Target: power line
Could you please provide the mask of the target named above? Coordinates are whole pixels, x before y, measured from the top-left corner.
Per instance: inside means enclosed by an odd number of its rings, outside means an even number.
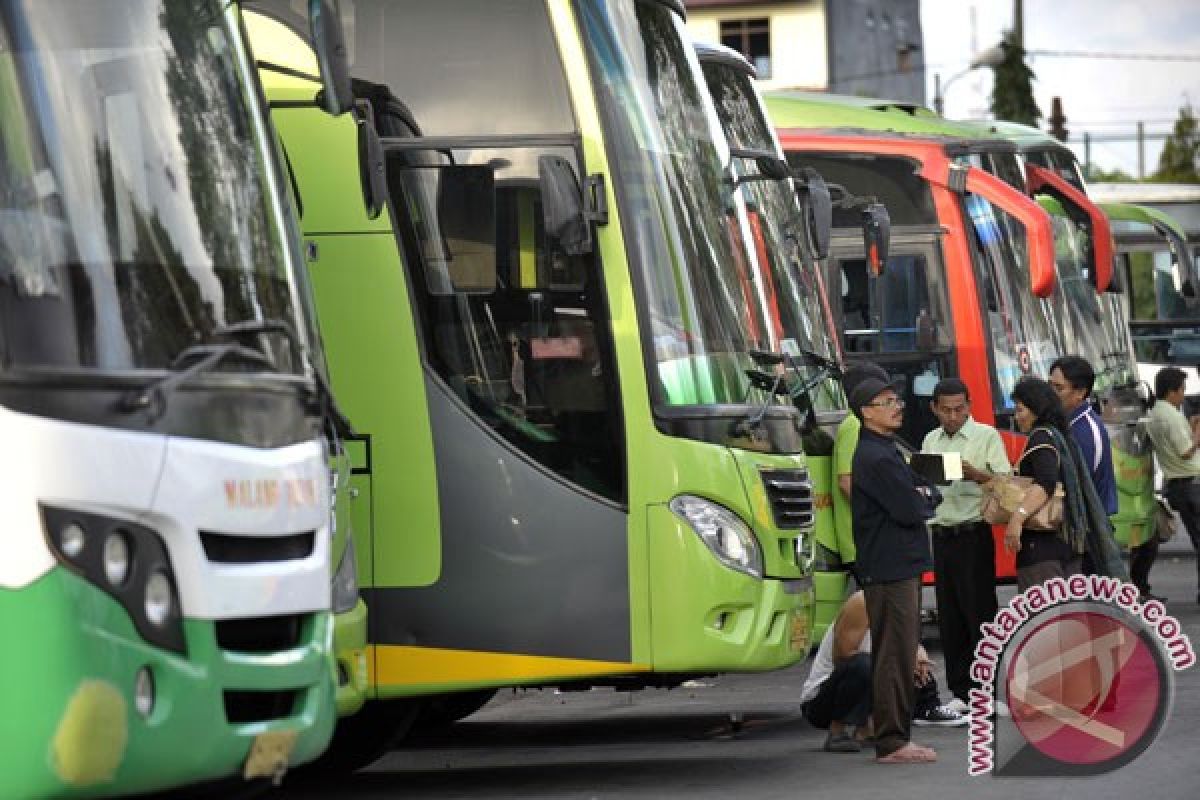
[[[1200,62],[1200,54],[1171,54],[1114,52],[1073,50],[1028,50],[1026,55],[1035,56],[1110,60],[1129,60],[1191,62]]]

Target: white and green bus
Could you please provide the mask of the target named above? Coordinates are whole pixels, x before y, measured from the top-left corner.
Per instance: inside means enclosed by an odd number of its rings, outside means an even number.
[[[327,403],[294,220],[236,4],[221,2],[0,0],[0,434],[8,455],[0,467],[0,622],[6,646],[0,665],[0,795],[6,798],[107,796],[139,793],[229,777],[277,777],[287,765],[316,758],[331,736],[334,718],[330,618],[330,482],[321,416]]]

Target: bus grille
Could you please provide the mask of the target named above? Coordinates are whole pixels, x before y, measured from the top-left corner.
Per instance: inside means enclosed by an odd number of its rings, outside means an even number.
[[[217,645],[224,650],[246,653],[270,653],[293,648],[299,644],[310,614],[293,614],[254,618],[218,620],[214,622]]]
[[[235,535],[201,531],[199,536],[208,560],[215,563],[238,564],[264,563],[304,559],[312,554],[315,543],[315,532],[276,536]]]
[[[291,716],[300,691],[296,690],[253,691],[247,690],[233,691],[228,689],[224,694],[224,706],[227,723],[234,724],[265,722]]]
[[[761,472],[767,497],[771,507],[776,526],[781,529],[797,529],[811,526],[814,518],[812,485],[806,470],[775,470]]]

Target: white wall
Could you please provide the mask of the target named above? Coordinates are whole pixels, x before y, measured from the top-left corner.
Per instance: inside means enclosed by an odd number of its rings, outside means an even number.
[[[757,82],[761,90],[785,88],[826,89],[828,84],[828,78],[824,5],[820,2],[811,2],[800,5],[751,5],[709,10],[689,10],[687,24],[689,32],[696,41],[720,44],[719,25],[720,20],[769,18],[771,39],[772,78]]]

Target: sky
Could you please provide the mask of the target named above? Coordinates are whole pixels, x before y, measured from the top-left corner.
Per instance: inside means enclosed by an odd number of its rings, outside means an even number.
[[[1192,61],[1136,60],[1032,56],[1027,60],[1035,74],[1034,96],[1044,116],[1049,116],[1053,96],[1061,96],[1072,147],[1083,161],[1084,145],[1073,140],[1087,130],[1091,135],[1135,134],[1137,121],[1142,120],[1147,133],[1169,132],[1182,104],[1189,98],[1194,108],[1200,109],[1200,0],[1024,0],[1025,49],[1192,56]],[[920,0],[927,78],[927,104],[933,106],[935,72],[941,74],[943,82],[966,69],[973,54],[999,42],[1003,31],[1013,26],[1012,0]],[[986,116],[992,84],[992,70],[977,69],[953,80],[944,91],[946,116],[953,118]],[[1106,169],[1119,168],[1135,177],[1139,168],[1136,142],[1092,142],[1091,161]],[[1144,162],[1147,175],[1156,169],[1163,141],[1146,140]],[[972,47],[972,9],[975,17],[975,41]],[[1049,128],[1043,117],[1040,127]]]

